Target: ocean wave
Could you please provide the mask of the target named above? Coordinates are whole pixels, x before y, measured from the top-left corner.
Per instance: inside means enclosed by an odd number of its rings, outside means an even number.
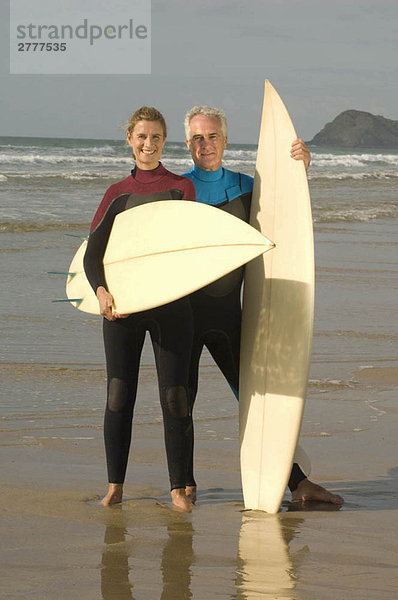
[[[76,151],[87,153],[98,154],[104,154],[115,155],[119,150],[119,148],[116,148],[109,145],[104,145],[106,146],[100,146],[96,147],[86,148],[83,149],[77,148]]]
[[[309,379],[309,387],[320,388],[330,387],[338,390],[347,388],[351,388],[355,387],[355,381],[347,381],[335,379],[330,379],[324,378],[326,379]]]
[[[44,222],[16,221],[14,222],[10,221],[8,222],[0,222],[0,233],[17,233],[40,232],[53,230],[66,231],[80,231],[82,230],[89,231],[90,223],[79,223],[75,222],[71,223],[59,222]]]
[[[187,150],[185,143],[175,142],[166,142],[165,148],[165,152],[173,150],[173,151],[177,151],[179,152],[182,150],[188,151]]]
[[[58,150],[64,153],[66,151],[72,154],[115,154],[120,151],[120,149],[124,147],[122,143],[117,146],[112,146],[109,144],[98,146],[46,146],[47,152],[50,151],[56,152]],[[20,146],[8,144],[0,144],[0,150],[13,151],[14,156],[21,155],[43,153],[43,145],[36,145]]]
[[[252,160],[245,160],[244,158],[238,159],[232,159],[230,158],[224,161],[224,163],[225,167],[232,170],[237,170],[241,169],[244,165],[245,168],[250,168],[251,172],[254,173],[255,167],[255,162],[254,164]]]
[[[104,178],[104,176],[102,175],[98,175],[94,174],[90,175],[86,174],[66,174],[62,176],[64,177],[62,178],[73,181],[88,181],[95,180],[99,178]]]
[[[188,169],[192,167],[193,165],[192,159],[187,155],[188,156],[182,158],[171,156],[169,156],[165,155],[162,159],[162,164],[171,170],[173,169],[173,165],[179,165],[184,166]]]
[[[337,167],[342,166],[354,168],[373,165],[377,164],[381,165],[398,166],[398,155],[388,154],[370,154],[366,153],[360,154],[346,154],[342,155],[319,153],[312,153],[312,166],[317,167]]]
[[[56,173],[58,172],[50,173],[46,172],[42,173],[37,172],[27,173],[10,173],[5,176],[0,175],[0,181],[18,182],[20,180],[37,180],[41,181],[45,180],[49,180],[49,181],[62,179],[71,180],[89,180],[110,179],[114,180],[117,175],[114,171],[110,172],[98,171],[74,171],[72,172],[64,172]],[[119,174],[122,178],[125,172],[126,171],[121,170]]]
[[[398,218],[398,206],[383,205],[381,206],[374,206],[366,208],[362,207],[336,209],[336,207],[325,208],[314,205],[313,210],[313,219],[314,223],[357,222],[366,222],[383,218]]]
[[[108,173],[100,172],[73,172],[71,173],[62,173],[56,176],[67,180],[77,181],[81,180],[83,181],[87,180],[110,179],[115,180],[115,172]]]
[[[234,149],[229,149],[227,148],[224,155],[225,159],[232,158],[246,158],[255,161],[257,153],[257,149],[252,150],[240,149],[242,150]]]
[[[90,156],[85,155],[56,154],[50,154],[46,155],[42,154],[16,155],[0,154],[0,164],[5,165],[13,165],[17,166],[22,165],[29,165],[33,164],[38,165],[80,164],[118,165],[119,164],[132,164],[132,158],[128,156],[104,156],[100,155]]]
[[[336,172],[314,173],[309,170],[308,177],[309,181],[335,180],[346,181],[353,180],[393,180],[398,179],[398,174],[391,172],[375,172],[373,173],[368,171],[366,172]]]

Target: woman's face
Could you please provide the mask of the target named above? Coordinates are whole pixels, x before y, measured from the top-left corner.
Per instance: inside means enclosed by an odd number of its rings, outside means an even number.
[[[166,140],[161,123],[157,121],[142,120],[137,122],[132,133],[127,132],[127,139],[128,143],[132,148],[137,167],[144,170],[151,170],[158,166],[160,157]]]

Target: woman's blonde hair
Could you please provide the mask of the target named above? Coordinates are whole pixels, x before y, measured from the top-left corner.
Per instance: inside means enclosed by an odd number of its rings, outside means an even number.
[[[153,107],[143,106],[135,111],[130,117],[126,123],[125,122],[125,127],[128,133],[132,134],[135,127],[138,122],[143,120],[152,121],[156,121],[160,123],[162,127],[165,139],[167,136],[167,128],[165,120],[162,114],[157,109]]]

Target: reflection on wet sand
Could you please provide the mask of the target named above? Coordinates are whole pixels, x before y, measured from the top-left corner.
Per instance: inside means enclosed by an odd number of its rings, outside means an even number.
[[[289,550],[289,544],[297,533],[299,528],[304,519],[294,518],[284,519],[279,516],[270,515],[255,511],[243,512],[239,541],[238,563],[236,584],[237,588],[237,600],[253,600],[259,598],[277,598],[281,600],[292,600],[297,597],[294,589],[296,585],[297,577],[295,570],[297,565],[309,551],[308,546],[304,547],[292,556]]]
[[[194,557],[193,548],[193,538],[194,530],[191,521],[186,521],[172,522],[171,519],[167,526],[168,532],[168,538],[163,549],[161,567],[163,579],[163,589],[160,600],[174,600],[181,599],[188,600],[193,597],[190,587],[192,571],[192,565]]]
[[[142,528],[136,530],[128,511],[122,509],[118,511],[112,511],[112,517],[106,525],[101,565],[101,588],[102,600],[139,600],[145,597],[145,587],[140,586],[140,560],[150,558],[151,566],[144,580],[149,576],[155,586],[159,573],[160,600],[188,600],[194,597],[191,586],[195,568],[195,555],[193,550],[194,528],[190,519],[168,510],[164,511],[155,527],[151,526],[153,536],[146,537]],[[297,597],[295,589],[297,578],[295,570],[309,551],[306,545],[291,555],[289,544],[300,531],[304,519],[289,515],[268,515],[261,512],[251,511],[243,513],[239,539],[239,548],[235,570],[236,600],[253,600],[259,598],[290,600]],[[155,551],[159,549],[159,563]],[[201,570],[197,563],[198,576]]]
[[[225,490],[210,489],[207,494],[203,490],[198,496],[204,500],[192,514],[181,513],[152,498],[140,499],[131,499],[102,513],[105,530],[101,564],[101,600],[144,600],[150,590],[154,598],[161,600],[189,600],[195,597],[197,589],[214,591],[216,596],[223,587],[232,585],[225,596],[240,600],[266,599],[297,600],[298,567],[305,561],[309,550],[308,545],[291,544],[301,534],[306,516],[300,515],[299,511],[329,510],[338,511],[341,507],[324,503],[284,502],[280,514],[271,515],[261,511],[241,511],[241,502],[226,500]],[[236,522],[236,533],[224,529],[224,524]],[[216,503],[217,493],[221,491],[220,503]],[[195,540],[195,530],[201,532]]]
[[[132,586],[129,580],[129,565],[128,560],[130,552],[126,545],[126,529],[123,525],[123,514],[120,512],[120,524],[107,524],[104,537],[104,549],[102,554],[101,569],[101,593],[103,600],[134,600],[132,593]]]
[[[139,600],[141,591],[134,589],[134,563],[146,556],[148,552],[141,530],[134,541],[135,535],[129,531],[129,515],[120,507],[112,510],[112,521],[106,524],[101,564],[101,596],[103,600]],[[158,544],[164,544],[161,559],[162,591],[159,600],[175,600],[180,599],[188,600],[193,597],[190,588],[193,557],[193,538],[194,530],[191,522],[187,520],[178,518],[173,512],[165,511],[164,516],[168,536],[164,539],[162,526],[158,523]]]

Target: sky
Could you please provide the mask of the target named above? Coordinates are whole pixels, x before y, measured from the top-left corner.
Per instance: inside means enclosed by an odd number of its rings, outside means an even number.
[[[149,75],[9,75],[9,0],[0,0],[0,136],[68,137],[118,139],[124,136],[121,125],[135,109],[144,104],[157,106],[167,119],[170,141],[184,141],[183,120],[185,112],[194,104],[207,104],[221,107],[228,113],[229,141],[233,143],[257,143],[263,93],[264,80],[269,79],[284,100],[299,136],[308,141],[328,122],[347,109],[363,110],[398,121],[398,90],[397,41],[398,1],[392,0],[152,0],[152,69]]]

